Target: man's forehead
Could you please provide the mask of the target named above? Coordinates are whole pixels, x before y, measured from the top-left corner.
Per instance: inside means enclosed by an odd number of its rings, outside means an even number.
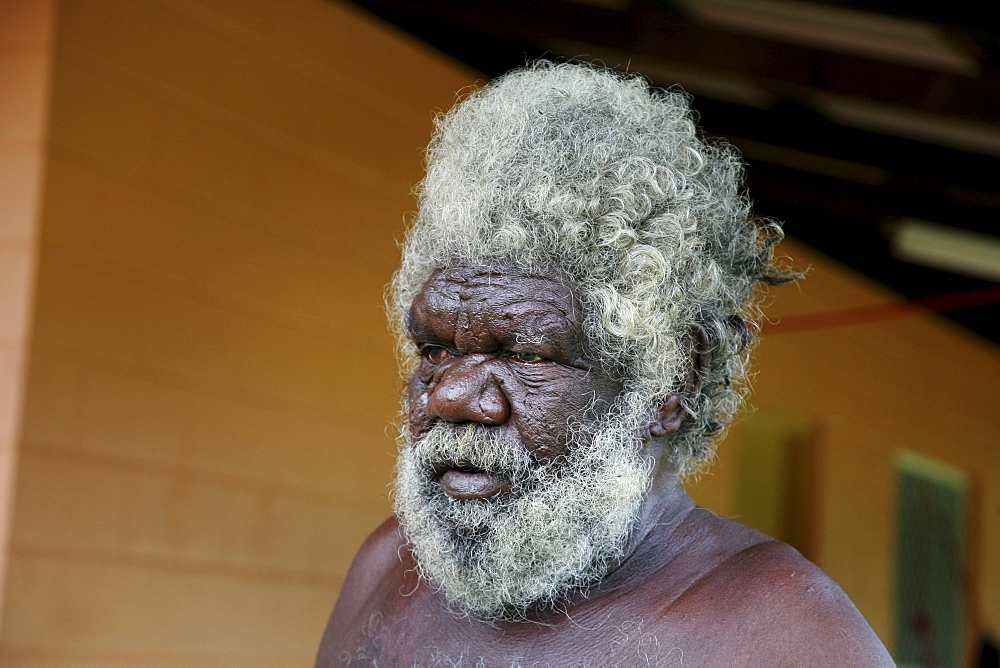
[[[553,343],[559,341],[567,348],[578,349],[582,339],[581,316],[578,301],[566,275],[559,271],[511,269],[506,268],[457,266],[436,270],[413,302],[409,322],[411,336],[429,334],[429,329],[447,337],[457,336],[455,328],[464,329],[475,323],[501,337],[526,337],[524,341],[546,339]]]
[[[576,299],[571,280],[565,273],[557,269],[541,269],[529,270],[517,268],[456,266],[436,270],[425,285],[424,292],[442,293],[456,299],[491,299],[502,305],[509,300],[522,301],[527,298],[559,304],[563,303],[575,311]]]
[[[413,301],[408,320],[408,333],[412,340],[458,346],[459,350],[515,349],[521,346],[529,346],[531,351],[567,365],[588,369],[596,365],[589,348],[583,324],[584,316],[571,279],[562,270],[456,266],[436,270]]]

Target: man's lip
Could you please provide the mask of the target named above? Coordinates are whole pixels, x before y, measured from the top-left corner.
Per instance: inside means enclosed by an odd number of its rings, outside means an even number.
[[[442,491],[452,498],[465,500],[486,498],[494,496],[509,489],[511,484],[507,477],[499,474],[489,473],[469,467],[447,467],[439,472],[438,483]]]

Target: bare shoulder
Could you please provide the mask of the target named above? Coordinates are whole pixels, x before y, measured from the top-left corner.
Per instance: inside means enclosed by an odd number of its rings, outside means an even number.
[[[324,654],[341,646],[346,636],[354,631],[359,619],[367,616],[367,605],[400,567],[400,553],[405,543],[397,519],[393,516],[379,526],[365,541],[359,549],[346,576],[339,596],[326,628],[321,645],[319,663],[326,664]]]
[[[728,529],[742,535],[747,545],[728,554],[700,579],[698,600],[711,601],[716,611],[723,612],[717,619],[739,622],[724,632],[727,655],[738,663],[781,665],[894,665],[883,645],[851,600],[829,576],[790,546],[736,524],[739,529]]]
[[[358,551],[347,574],[331,619],[331,624],[339,617],[343,617],[358,609],[372,594],[379,586],[387,574],[398,566],[400,559],[400,550],[404,544],[399,525],[395,517],[390,517],[367,538]]]

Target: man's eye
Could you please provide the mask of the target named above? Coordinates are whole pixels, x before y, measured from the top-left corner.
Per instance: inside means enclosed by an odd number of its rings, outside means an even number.
[[[439,346],[424,346],[421,350],[421,355],[428,361],[433,364],[439,364],[445,361],[450,356],[449,352],[446,348]]]
[[[515,359],[522,362],[539,362],[544,361],[547,359],[540,354],[525,352],[514,352],[511,356]]]

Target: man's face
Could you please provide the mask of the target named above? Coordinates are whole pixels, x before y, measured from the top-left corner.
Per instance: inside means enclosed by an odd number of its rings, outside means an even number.
[[[413,301],[409,329],[422,359],[408,386],[408,432],[398,467],[396,506],[423,572],[454,602],[473,612],[490,616],[552,600],[597,575],[625,539],[649,481],[649,464],[640,458],[638,435],[643,416],[612,408],[622,388],[587,352],[578,300],[562,276],[458,267],[436,272]]]
[[[593,425],[619,394],[621,387],[586,353],[578,303],[566,282],[547,276],[534,276],[516,272],[489,272],[475,269],[455,268],[435,273],[414,301],[411,311],[410,332],[421,356],[420,366],[409,383],[409,424],[412,437],[418,441],[438,422],[486,425],[506,447],[523,451],[539,462],[550,463],[566,453],[569,424]],[[452,466],[439,472],[442,492],[458,499],[487,498],[507,486],[507,482],[472,472],[460,462],[446,462]]]

